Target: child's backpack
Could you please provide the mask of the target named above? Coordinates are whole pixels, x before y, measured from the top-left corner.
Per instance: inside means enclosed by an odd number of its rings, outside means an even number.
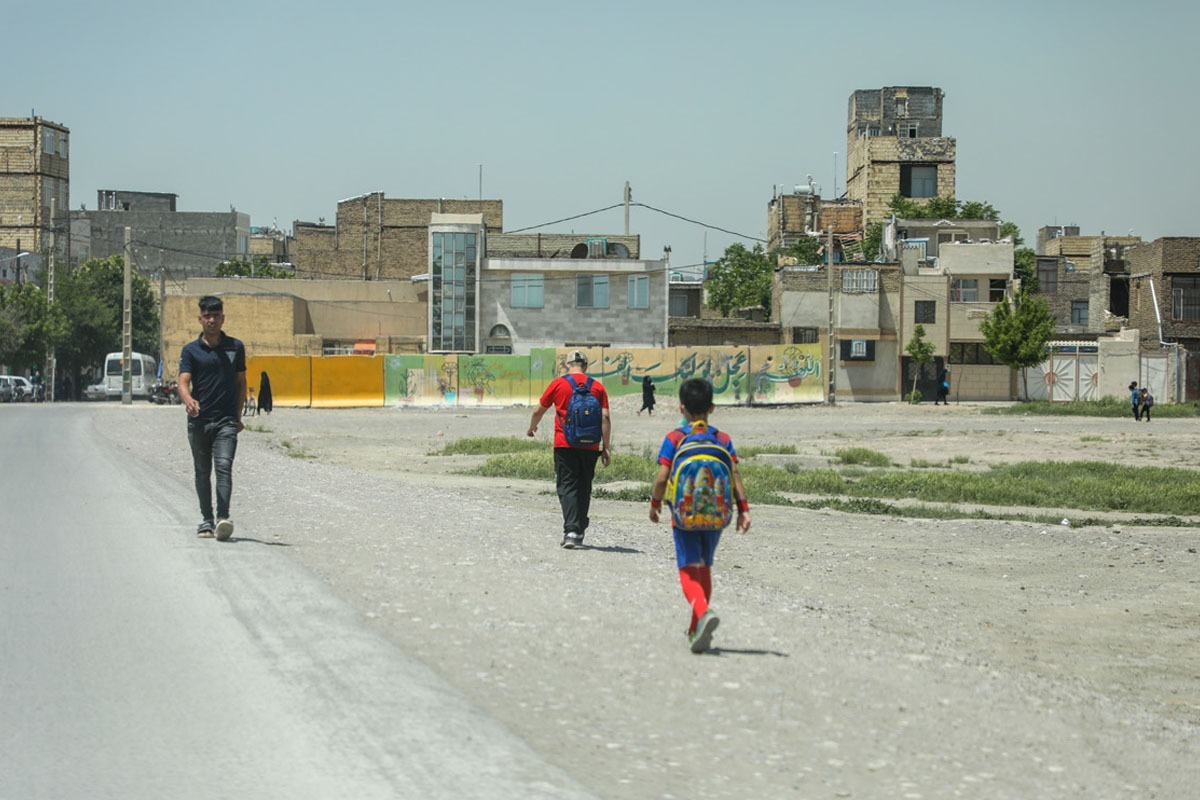
[[[1144,398],[1143,403],[1144,407],[1148,408],[1153,407],[1155,402],[1153,395],[1147,393]]]
[[[734,513],[733,490],[733,465],[731,453],[718,440],[715,429],[711,429],[703,422],[697,422],[690,428],[680,428],[687,433],[678,443],[672,463],[665,496],[672,512],[672,524],[677,529],[687,531],[720,531],[730,524]]]
[[[573,390],[566,409],[563,426],[564,436],[571,447],[584,447],[602,443],[602,411],[599,399],[590,391],[594,380],[588,376],[583,383],[576,382],[572,374],[565,375]]]

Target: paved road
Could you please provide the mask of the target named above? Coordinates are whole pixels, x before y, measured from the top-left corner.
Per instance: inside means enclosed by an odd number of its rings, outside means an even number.
[[[80,405],[0,406],[0,451],[6,464],[0,489],[0,800],[92,798],[489,798],[584,797],[586,793],[504,727],[475,708],[433,674],[361,624],[361,617],[269,543],[239,537],[225,544],[193,537],[195,511],[174,482],[98,439],[89,407]]]

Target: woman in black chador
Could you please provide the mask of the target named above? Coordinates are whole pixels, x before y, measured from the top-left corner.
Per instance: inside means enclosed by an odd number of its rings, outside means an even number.
[[[260,377],[260,383],[258,401],[258,410],[264,413],[270,414],[273,407],[273,402],[269,378],[267,372],[263,371]]]
[[[650,416],[653,416],[653,412],[655,404],[655,387],[649,375],[643,377],[642,388],[642,407],[638,412],[639,416],[643,410],[648,410]]]

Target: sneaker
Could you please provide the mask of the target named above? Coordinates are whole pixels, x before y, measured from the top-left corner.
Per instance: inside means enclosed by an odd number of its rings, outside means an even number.
[[[564,536],[560,546],[565,549],[573,549],[578,546],[582,545],[583,538],[581,534],[574,532],[567,532]]]
[[[215,533],[217,541],[227,541],[232,535],[234,530],[234,523],[228,519],[223,519],[217,522]]]
[[[712,611],[708,611],[699,619],[695,633],[690,635],[690,648],[693,653],[702,653],[710,649],[713,635],[719,624],[719,618]]]
[[[214,535],[214,527],[212,521],[206,520],[199,525],[196,532],[196,535],[201,538],[212,538]]]

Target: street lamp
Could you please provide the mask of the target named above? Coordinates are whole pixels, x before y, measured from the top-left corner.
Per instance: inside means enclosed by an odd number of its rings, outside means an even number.
[[[24,251],[12,256],[0,258],[0,263],[5,263],[9,261],[17,260],[18,262],[16,270],[17,282],[19,283],[21,264],[19,263],[19,259],[33,255],[26,251]]]

